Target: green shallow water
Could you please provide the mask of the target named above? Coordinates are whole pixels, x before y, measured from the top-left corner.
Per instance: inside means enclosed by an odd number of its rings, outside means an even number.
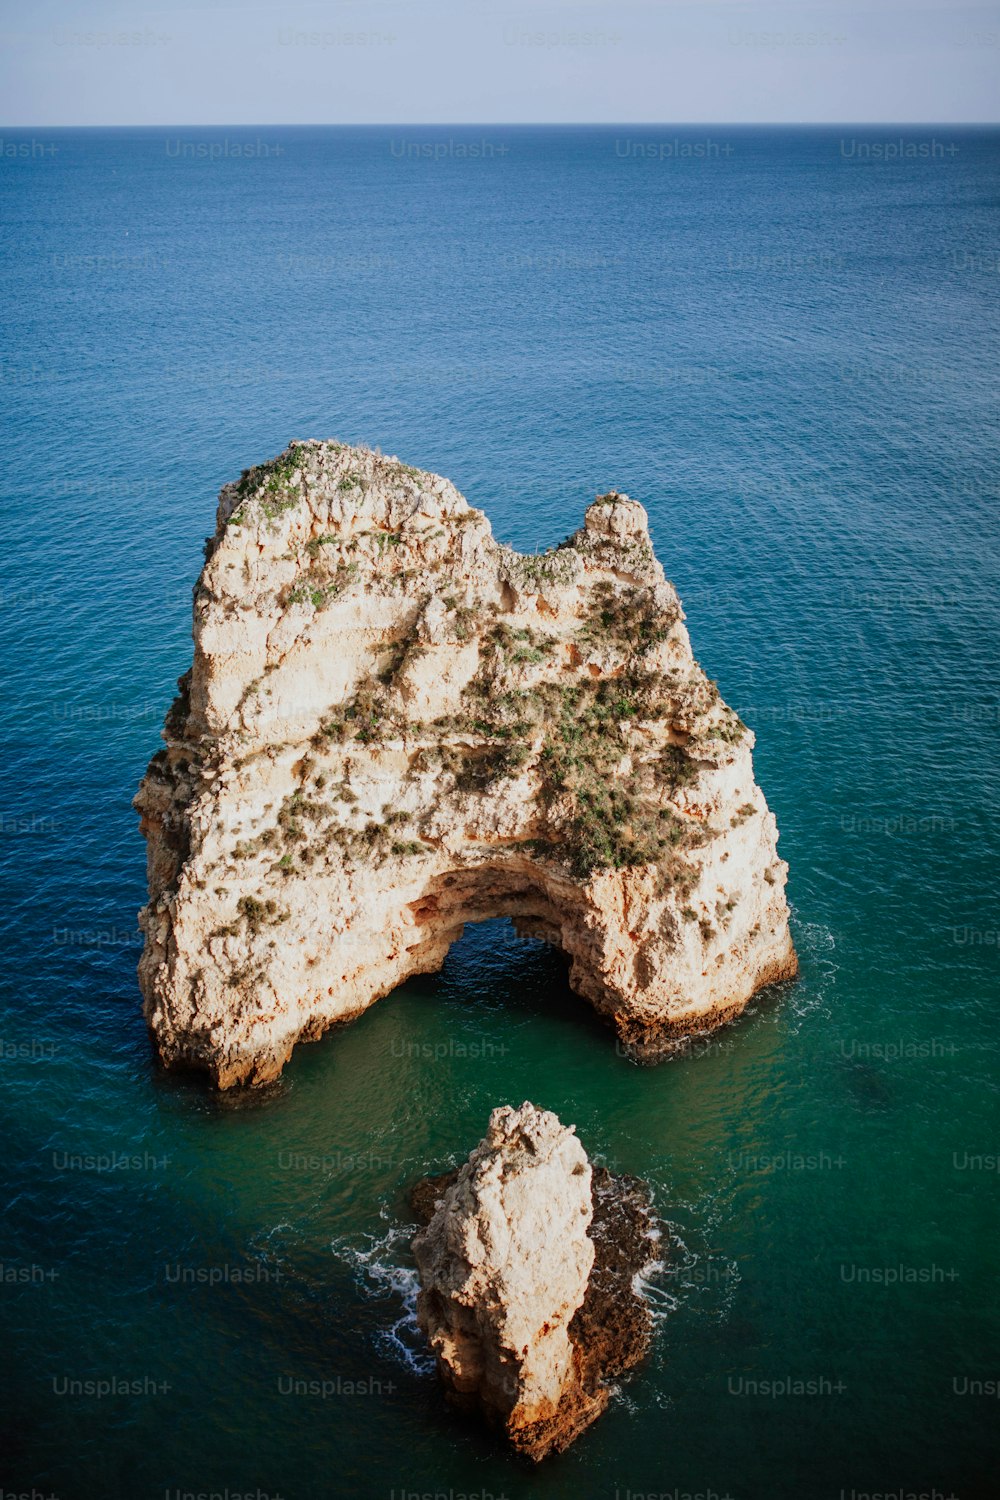
[[[58,1279],[24,1293],[15,1333],[30,1341],[31,1366],[83,1377],[107,1373],[168,1383],[169,1390],[89,1400],[23,1384],[24,1425],[7,1435],[14,1462],[35,1421],[48,1435],[43,1481],[56,1489],[83,1465],[85,1494],[259,1486],[270,1492],[340,1494],[483,1489],[517,1495],[701,1490],[763,1495],[769,1473],[818,1495],[816,1463],[863,1489],[865,1471],[986,1476],[989,1438],[980,1401],[948,1391],[982,1338],[996,1273],[982,1171],[956,1169],[970,1125],[942,1129],[984,1053],[957,1002],[948,1028],[939,1024],[940,988],[927,994],[936,1055],[915,1060],[860,1059],[847,1019],[853,990],[869,982],[863,964],[846,962],[829,930],[797,924],[803,978],[764,996],[743,1020],[677,1061],[637,1068],[567,987],[562,959],[497,922],[469,929],[437,978],[411,982],[348,1027],[297,1051],[281,1082],[261,1095],[214,1096],[190,1079],[146,1075],[140,1044],[100,1058],[67,1144],[77,1061],[50,1061],[47,1093],[23,1128],[44,1145],[47,1208],[66,1232]],[[534,1473],[445,1409],[412,1319],[409,1184],[464,1157],[496,1103],[527,1098],[573,1122],[593,1158],[647,1179],[667,1226],[661,1263],[647,1277],[658,1326],[650,1362],[625,1382],[607,1414],[569,1453]],[[66,1168],[63,1153],[99,1155],[109,1145],[144,1158],[142,1169],[97,1173]],[[918,996],[910,993],[905,1016],[885,1015],[884,1043],[926,1035]],[[873,1285],[864,1272],[903,1265],[926,1272],[918,1284]],[[747,1381],[816,1380],[816,1395],[760,1394]],[[911,1424],[915,1402],[949,1414],[919,1433]],[[909,1453],[898,1454],[899,1430],[910,1431]]]

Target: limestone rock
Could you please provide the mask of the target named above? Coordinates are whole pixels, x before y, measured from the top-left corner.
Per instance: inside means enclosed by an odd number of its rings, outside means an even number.
[[[752,776],[752,737],[693,660],[678,599],[652,552],[643,507],[614,493],[590,505],[582,528],[547,554],[523,556],[496,542],[485,519],[445,480],[365,449],[302,441],[223,489],[194,603],[194,656],[136,799],[148,845],[149,900],[140,917],[146,940],[139,971],[147,1018],[164,1063],[205,1069],[220,1087],[274,1079],[295,1045],[352,1016],[414,974],[436,970],[466,922],[504,916],[568,954],[571,984],[632,1044],[666,1047],[735,1016],[760,987],[796,973],[774,821]]]
[[[441,1179],[433,1208],[425,1185],[416,1198],[433,1216],[412,1242],[421,1283],[417,1316],[430,1341],[450,1400],[463,1409],[477,1409],[505,1433],[517,1450],[536,1460],[564,1448],[605,1409],[610,1393],[607,1378],[636,1364],[646,1352],[652,1320],[633,1284],[634,1276],[652,1258],[648,1204],[631,1180],[623,1184],[601,1168],[599,1181],[574,1133],[553,1115],[529,1104],[493,1110],[487,1135],[459,1170]]]

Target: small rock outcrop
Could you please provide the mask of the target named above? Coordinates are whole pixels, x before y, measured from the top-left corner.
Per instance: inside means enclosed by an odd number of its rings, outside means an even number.
[[[775,824],[752,774],[752,736],[693,659],[679,602],[652,551],[644,508],[616,492],[598,498],[578,531],[549,553],[522,556],[494,540],[487,520],[445,480],[365,449],[303,441],[224,488],[194,600],[194,656],[135,801],[148,845],[149,900],[140,917],[146,940],[139,969],[147,1019],[164,1063],[204,1069],[220,1087],[274,1080],[297,1043],[353,1017],[412,975],[437,970],[466,922],[504,916],[568,954],[571,984],[632,1045],[666,1049],[736,1016],[758,989],[796,973]]]
[[[633,1281],[655,1252],[655,1231],[648,1198],[638,1182],[592,1167],[572,1128],[526,1101],[518,1110],[507,1106],[492,1111],[487,1135],[459,1170],[417,1185],[412,1200],[419,1217],[430,1218],[412,1241],[421,1284],[416,1313],[433,1349],[449,1400],[463,1410],[477,1410],[504,1433],[517,1450],[535,1461],[567,1447],[604,1409],[610,1397],[608,1379],[638,1364],[648,1348],[652,1318]]]

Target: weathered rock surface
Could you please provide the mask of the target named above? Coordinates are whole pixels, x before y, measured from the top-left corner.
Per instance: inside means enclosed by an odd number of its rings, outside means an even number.
[[[525,557],[496,542],[485,519],[445,480],[367,450],[309,441],[224,487],[194,602],[194,656],[136,799],[148,845],[149,903],[140,916],[146,939],[139,970],[147,1018],[164,1063],[205,1069],[220,1087],[276,1078],[294,1045],[352,1017],[413,974],[437,970],[466,922],[505,915],[570,956],[570,982],[630,1043],[666,1045],[735,1017],[758,988],[796,973],[774,820],[752,776],[752,736],[693,660],[679,602],[651,549],[643,507],[614,493],[590,505],[581,530],[547,554]]]
[[[418,1186],[413,1199],[422,1217],[433,1215],[412,1242],[421,1282],[416,1312],[434,1350],[449,1399],[462,1409],[476,1409],[504,1431],[517,1450],[536,1460],[565,1447],[606,1408],[610,1393],[607,1379],[639,1363],[649,1345],[650,1311],[632,1283],[654,1254],[653,1223],[647,1196],[633,1179],[616,1179],[604,1169],[593,1169],[576,1135],[552,1114],[527,1104],[493,1110],[486,1137],[457,1171]]]

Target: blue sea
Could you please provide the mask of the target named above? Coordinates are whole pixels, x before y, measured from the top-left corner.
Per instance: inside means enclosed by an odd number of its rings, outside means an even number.
[[[538,1497],[803,1500],[914,1492],[976,1500],[993,1492],[998,1405],[998,828],[997,519],[1000,496],[1000,131],[931,126],[886,129],[472,128],[70,130],[2,132],[3,674],[3,923],[0,1489],[77,1500],[154,1500],[207,1492],[276,1497]],[[155,1067],[135,980],[145,855],[130,802],[190,652],[191,593],[220,485],[300,437],[365,443],[451,477],[506,543],[538,551],[575,529],[594,495],[617,487],[647,506],[657,553],[684,601],[696,656],[757,735],[756,772],[781,829],[802,978],[761,996],[739,1023],[657,1068],[636,1067],[568,987],[561,957],[492,922],[466,931],[438,976],[410,982],[352,1026],[298,1051],[275,1089],[229,1097]],[[496,1105],[528,1098],[573,1123],[592,1158],[648,1180],[665,1226],[662,1266],[648,1276],[658,1326],[652,1355],[571,1451],[533,1470],[446,1408],[413,1324],[408,1185],[466,1156]]]

